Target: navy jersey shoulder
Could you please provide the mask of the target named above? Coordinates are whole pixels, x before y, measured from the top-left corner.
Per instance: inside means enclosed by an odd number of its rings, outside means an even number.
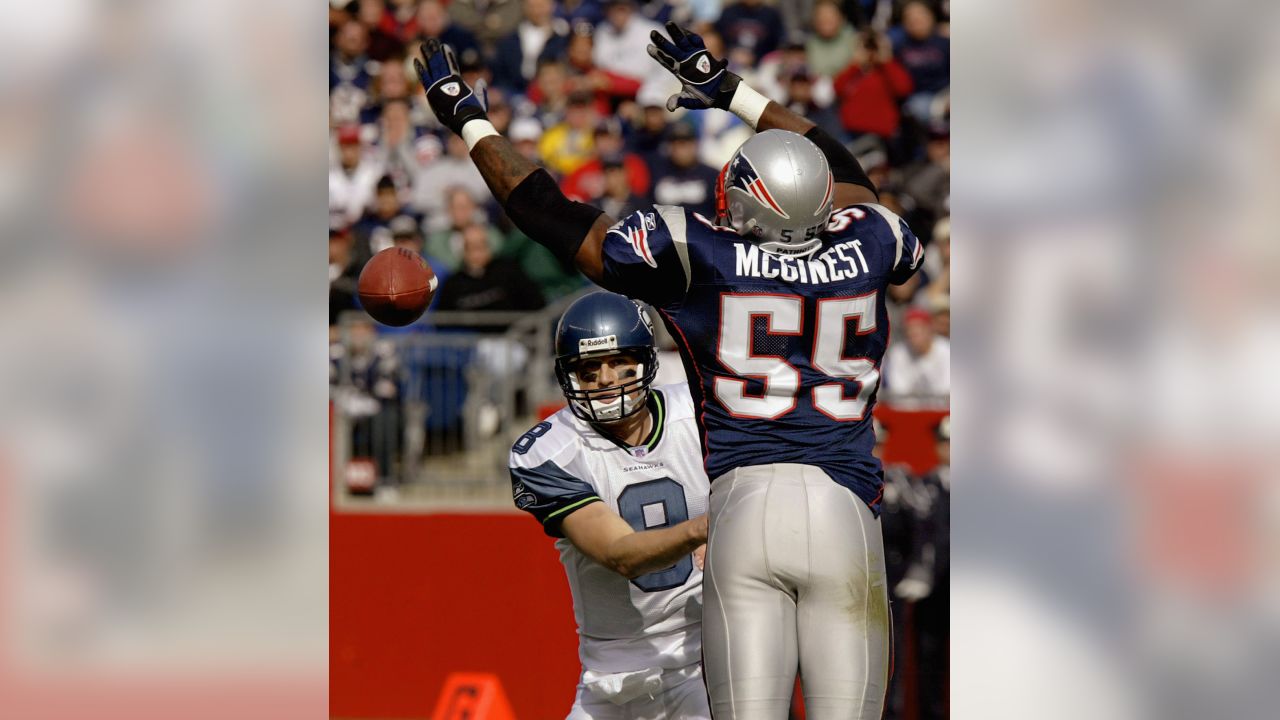
[[[900,218],[880,205],[856,205],[835,211],[818,248],[805,258],[765,253],[755,244],[697,214],[683,211],[679,237],[673,220],[667,217],[661,250],[670,249],[671,280],[658,311],[682,350],[699,413],[709,477],[714,478],[737,467],[784,462],[818,465],[876,509],[882,484],[879,462],[870,454],[874,443],[870,420],[889,330],[884,288],[907,280],[921,264],[924,247]],[[648,237],[650,252],[655,251],[653,232]],[[666,258],[654,255],[656,267]]]
[[[608,289],[648,303],[658,308],[678,302],[687,289],[690,271],[686,235],[688,212],[678,206],[656,205],[648,209],[635,212],[621,219],[606,232],[602,248],[604,276],[602,285]]]

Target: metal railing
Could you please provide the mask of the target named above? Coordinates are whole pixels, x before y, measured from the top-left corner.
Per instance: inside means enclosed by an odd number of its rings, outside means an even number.
[[[367,503],[361,495],[395,499],[398,506],[511,508],[506,465],[511,443],[534,423],[538,409],[564,401],[554,375],[553,328],[566,307],[583,293],[576,293],[535,312],[433,312],[404,330],[373,335],[370,319],[362,312],[347,312],[338,319],[338,356],[331,359],[334,417],[331,448],[337,505]]]
[[[331,442],[335,505],[367,505],[370,497],[397,501],[375,507],[451,509],[512,509],[506,463],[512,442],[533,425],[540,411],[563,405],[563,396],[554,375],[553,336],[555,325],[565,308],[589,289],[560,299],[542,310],[526,312],[433,312],[403,331],[376,334],[371,320],[362,312],[345,313],[339,320],[338,356],[332,360],[333,432]],[[900,410],[945,410],[950,402],[947,396],[904,396],[884,392],[879,401]]]

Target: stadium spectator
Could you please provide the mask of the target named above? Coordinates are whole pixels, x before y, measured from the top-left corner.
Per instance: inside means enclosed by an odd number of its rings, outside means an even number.
[[[368,38],[367,49],[367,54],[370,59],[379,62],[384,62],[390,57],[397,54],[403,55],[404,44],[402,40],[382,27],[382,19],[386,13],[386,7],[385,0],[360,0],[356,19],[366,28]]]
[[[681,205],[708,218],[714,217],[714,187],[719,171],[700,162],[698,158],[698,140],[692,126],[683,122],[673,124],[668,132],[665,158],[653,170],[654,182],[653,203],[665,205]]]
[[[415,13],[414,0],[391,0],[390,4],[384,4],[384,10],[378,24],[380,30],[396,38],[403,45],[410,42],[416,36],[418,29],[418,23]]]
[[[479,56],[480,47],[475,35],[465,28],[452,22],[444,3],[439,0],[421,0],[417,7],[416,15],[415,40],[420,41],[430,38],[435,38],[450,45],[458,54],[460,61],[470,51]]]
[[[762,58],[758,64],[755,79],[760,92],[776,102],[785,102],[787,97],[786,93],[788,80],[799,70],[810,70],[807,62],[804,35],[790,40],[778,50]],[[834,96],[831,90],[830,77],[826,77],[823,84],[818,86],[815,96],[816,102],[824,107],[832,104]]]
[[[594,54],[594,28],[588,23],[578,23],[573,28],[565,53],[569,73],[570,91],[577,90],[587,91],[596,95],[598,105],[604,103],[601,113],[606,113],[611,109],[610,102],[626,98],[634,98],[640,86],[640,82],[634,78],[606,70],[596,66]]]
[[[840,138],[845,135],[839,116],[833,108],[820,105],[815,99],[815,84],[821,81],[806,68],[800,66],[786,79],[785,92],[780,103],[792,111],[806,117],[835,137]]]
[[[373,80],[373,70],[376,64],[371,62],[365,53],[368,41],[367,32],[363,25],[353,19],[340,25],[333,38],[330,49],[329,76],[330,108],[331,126],[360,122],[362,111],[367,105]]]
[[[568,98],[564,120],[547,129],[539,143],[539,153],[547,166],[562,176],[574,172],[591,158],[594,145],[594,129],[598,121],[593,97],[586,93],[574,93]],[[476,178],[480,172],[475,171]]]
[[[393,246],[410,250],[420,255],[424,254],[424,244],[420,225],[412,216],[402,215],[393,219],[389,226],[390,233],[392,238]]]
[[[684,0],[690,15],[687,22],[693,29],[700,33],[713,28],[714,24],[719,18],[727,0]]]
[[[950,217],[943,217],[937,221],[933,227],[931,249],[923,268],[929,280],[922,292],[925,304],[933,311],[945,305],[949,309],[950,281],[949,273],[950,251]],[[949,336],[949,330],[942,335]],[[949,316],[946,322],[949,329]]]
[[[400,397],[403,369],[392,343],[379,339],[372,321],[361,317],[349,325],[350,341],[347,348],[331,348],[331,377],[337,380],[334,401],[352,422],[352,457],[372,458],[377,468],[377,493],[381,496],[394,496],[398,484],[394,466],[400,447]]]
[[[363,215],[353,228],[354,241],[353,258],[356,264],[360,267],[379,251],[391,247],[393,243],[392,221],[403,216],[403,210],[398,191],[390,176],[384,175],[378,182],[372,208]],[[409,222],[416,222],[411,217]]]
[[[632,122],[631,131],[626,139],[628,150],[640,156],[650,170],[660,164],[662,157],[661,152],[667,131],[669,114],[665,107],[667,94],[656,88],[642,88],[637,97],[636,109],[637,115]]]
[[[892,35],[895,56],[912,76],[914,88],[913,93],[904,106],[906,113],[926,123],[934,117],[933,105],[936,96],[949,87],[950,72],[949,49],[949,38],[940,34],[934,10],[929,4],[920,0],[913,0],[904,6],[902,16],[902,27]]]
[[[926,500],[920,481],[906,464],[885,462],[884,453],[889,433],[877,419],[873,418],[876,442],[872,454],[882,461],[885,482],[881,508],[881,526],[884,542],[887,585],[896,599],[905,602],[913,602],[927,593],[932,567],[924,559],[924,549],[928,542],[924,520]],[[905,700],[903,673],[912,667],[904,663],[896,668],[891,677],[886,699],[884,717],[893,720],[903,717]],[[894,645],[901,648],[906,646],[908,613],[898,606],[892,614]]]
[[[499,39],[512,33],[523,17],[523,13],[520,0],[449,0],[448,13],[454,22],[474,35],[484,49],[493,47]]]
[[[425,254],[434,261],[438,261],[450,270],[456,269],[462,261],[462,236],[465,229],[474,225],[480,225],[488,229],[492,252],[497,253],[502,245],[502,234],[495,228],[489,226],[485,212],[466,189],[459,187],[451,187],[444,190],[443,194],[446,198],[447,212],[441,214],[438,220],[430,224],[431,230],[425,249]]]
[[[503,240],[500,256],[517,264],[540,289],[544,298],[548,301],[555,300],[585,287],[588,283],[576,269],[566,267],[546,248],[530,239],[516,228],[512,227]]]
[[[612,217],[621,218],[649,206],[646,197],[636,193],[629,179],[624,156],[617,154],[605,154],[601,160],[602,172],[600,192],[588,198],[592,204],[606,211]]]
[[[906,397],[936,399],[947,397],[950,391],[950,352],[949,341],[944,338],[937,337],[933,329],[933,318],[927,310],[913,306],[904,314],[905,342],[891,343],[886,353],[884,363],[884,388],[889,397],[897,399]]]
[[[365,91],[369,89],[373,76],[367,51],[369,41],[368,30],[359,21],[349,20],[340,26],[330,53],[329,86],[331,94],[335,87],[341,84],[350,85]]]
[[[600,0],[560,0],[557,4],[557,16],[565,19],[572,25],[587,24],[593,27],[604,21],[604,2]]]
[[[536,116],[543,127],[549,128],[563,120],[568,106],[568,99],[571,92],[567,66],[564,61],[556,58],[543,58],[539,61],[533,82],[528,89],[527,98],[535,106],[532,111],[521,114]]]
[[[386,102],[398,99],[407,101],[410,97],[410,90],[411,84],[405,66],[403,55],[398,55],[393,58],[380,64],[379,73],[375,77],[372,84],[365,117],[361,120],[367,123],[376,122],[381,110],[381,106]]]
[[[544,306],[545,302],[539,289],[517,264],[506,258],[495,258],[491,245],[487,226],[473,223],[462,231],[462,261],[457,272],[444,281],[440,288],[439,309],[473,311],[486,310],[519,311],[535,310]]]
[[[942,419],[935,429],[935,449],[939,463],[922,479],[926,502],[924,524],[928,544],[925,549],[925,558],[931,561],[931,591],[916,604],[917,647],[919,662],[920,717],[924,720],[941,720],[948,717],[947,704],[949,638],[950,524],[949,520],[950,478],[950,415]]]
[[[867,31],[857,37],[857,42],[851,43],[853,62],[833,79],[836,94],[840,99],[840,117],[844,129],[854,136],[873,134],[888,142],[898,134],[900,120],[899,104],[912,90],[912,78],[906,70],[893,56],[891,47],[886,38],[873,31]]]
[[[928,300],[927,303],[932,318],[934,331],[940,337],[950,339],[950,303],[949,296],[941,296],[943,297]]]
[[[382,167],[398,188],[408,188],[421,169],[420,160],[422,150],[419,143],[420,135],[412,123],[410,106],[407,100],[402,97],[386,101],[382,106],[377,151],[382,157]],[[434,145],[434,139],[426,142]]]
[[[607,0],[605,15],[606,21],[598,26],[594,38],[595,63],[600,68],[639,81],[651,72],[652,61],[646,49],[650,42],[650,32],[660,29],[659,25],[641,16],[636,16],[634,0]]]
[[[584,200],[602,195],[604,191],[604,169],[602,158],[616,155],[622,163],[631,189],[631,194],[638,196],[647,196],[650,186],[650,174],[647,165],[637,154],[625,152],[621,123],[614,117],[603,119],[597,126],[594,133],[594,155],[589,161],[567,176],[560,186],[568,197]]]
[[[834,77],[854,62],[858,39],[857,34],[848,22],[835,0],[820,0],[813,9],[812,22],[812,33],[805,42],[806,63],[813,72],[821,76]]]
[[[567,98],[575,93],[590,96],[597,115],[608,115],[612,107],[611,99],[608,94],[597,91],[586,77],[567,64],[564,58],[543,57],[539,63],[539,69],[527,92],[527,99],[536,105],[544,120],[550,125],[554,125],[562,116],[567,107]]]
[[[488,198],[488,190],[481,175],[470,160],[465,142],[458,136],[450,134],[446,141],[446,153],[422,169],[414,181],[414,196],[413,205],[418,212],[429,218],[443,212],[444,194],[440,189],[459,186],[470,192],[473,198]]]
[[[543,133],[542,126],[537,119],[529,117],[518,117],[511,122],[507,135],[518,151],[528,159],[532,161],[541,161],[538,152],[538,141]]]
[[[744,64],[750,64],[777,49],[781,43],[784,26],[781,15],[777,9],[769,5],[764,4],[763,0],[742,0],[725,8],[714,26],[723,39],[728,55],[733,55],[735,50],[746,50],[751,58]]]
[[[329,173],[329,205],[331,210],[341,213],[347,225],[357,221],[372,200],[377,182],[383,174],[382,163],[371,153],[367,153],[359,126],[350,125],[338,130],[338,164]]]
[[[903,169],[903,191],[912,198],[921,211],[928,213],[928,224],[925,229],[930,230],[935,219],[948,214],[950,171],[950,154],[949,131],[939,130],[931,133],[925,148],[925,159]]]
[[[328,249],[329,267],[329,325],[336,325],[339,313],[357,308],[356,293],[359,271],[352,257],[352,236],[345,227],[330,228]]]
[[[497,43],[492,63],[494,85],[514,93],[523,93],[534,77],[539,58],[544,56],[559,57],[563,55],[569,36],[569,24],[564,20],[554,16],[555,7],[552,0],[523,0],[523,18],[512,33],[505,36]]]

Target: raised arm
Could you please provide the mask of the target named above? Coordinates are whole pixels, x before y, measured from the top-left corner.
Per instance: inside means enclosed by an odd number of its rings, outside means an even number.
[[[423,62],[415,57],[414,62],[430,106],[440,122],[465,140],[472,158],[495,198],[518,228],[532,239],[545,246],[566,264],[572,263],[591,280],[599,285],[603,277],[602,247],[605,233],[615,221],[593,206],[567,200],[549,173],[521,155],[508,140],[500,135],[488,120],[483,87],[478,95],[462,80],[452,49],[432,38],[422,46]]]
[[[649,54],[660,64],[675,75],[682,85],[682,91],[667,100],[668,110],[673,111],[678,107],[693,109],[718,108],[732,112],[757,131],[780,129],[798,133],[815,143],[827,158],[835,184],[834,206],[841,207],[853,204],[878,202],[877,190],[853,155],[838,141],[812,122],[765,97],[742,81],[741,77],[727,70],[728,62],[711,56],[700,36],[682,29],[674,23],[667,23],[666,27],[670,40],[657,31],[651,33],[652,44],[648,46]]]

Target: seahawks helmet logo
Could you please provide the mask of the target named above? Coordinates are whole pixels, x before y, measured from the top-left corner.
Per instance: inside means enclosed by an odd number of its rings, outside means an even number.
[[[635,303],[638,313],[639,318],[650,334],[654,333],[654,326],[652,320],[642,304],[638,303]]]
[[[450,96],[458,96],[460,92],[460,84],[457,82],[449,82],[442,86],[441,89],[444,93]]]

